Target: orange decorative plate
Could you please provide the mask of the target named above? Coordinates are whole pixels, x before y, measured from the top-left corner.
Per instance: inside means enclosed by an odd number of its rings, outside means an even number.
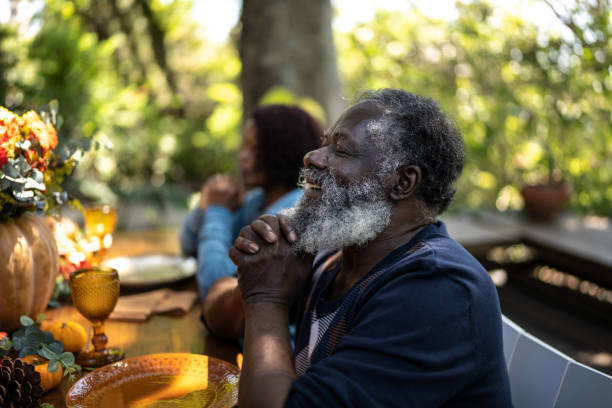
[[[204,355],[181,353],[147,355],[128,359],[105,366],[90,373],[75,383],[66,395],[66,405],[70,408],[116,408],[209,407],[213,408],[232,407],[237,404],[239,369],[229,363]]]

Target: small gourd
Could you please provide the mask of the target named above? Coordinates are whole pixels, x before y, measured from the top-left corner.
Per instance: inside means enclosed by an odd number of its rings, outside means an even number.
[[[85,346],[87,342],[87,334],[82,325],[74,321],[57,321],[46,327],[46,330],[52,333],[54,338],[64,344],[64,351],[75,353],[81,351]]]
[[[58,386],[62,379],[63,371],[62,366],[58,364],[58,369],[54,372],[50,372],[48,369],[48,360],[44,359],[44,358],[37,355],[29,355],[20,359],[34,366],[35,370],[40,374],[41,378],[41,386],[45,392]]]

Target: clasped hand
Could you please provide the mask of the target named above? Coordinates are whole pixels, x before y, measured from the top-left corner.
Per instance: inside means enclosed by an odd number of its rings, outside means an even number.
[[[239,285],[243,300],[247,303],[277,303],[289,307],[294,303],[302,289],[308,282],[312,273],[312,256],[298,253],[290,244],[297,240],[297,235],[284,216],[263,215],[241,230],[240,234],[229,252],[230,257],[237,267]]]
[[[232,211],[242,205],[243,195],[242,189],[238,185],[232,177],[226,174],[216,174],[210,178],[201,188],[200,207],[203,211],[210,205],[220,205],[226,207]]]

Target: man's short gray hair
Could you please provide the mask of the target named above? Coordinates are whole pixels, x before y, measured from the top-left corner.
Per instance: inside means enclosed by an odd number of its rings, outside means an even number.
[[[372,102],[382,109],[383,114],[379,119],[371,121],[368,125],[368,130],[385,158],[380,169],[385,172],[394,172],[401,166],[414,165],[420,167],[422,175],[421,185],[418,190],[419,197],[438,215],[448,208],[455,194],[454,183],[461,173],[464,162],[464,146],[461,134],[433,99],[420,96],[399,89],[383,89],[365,92],[358,97],[357,102]]]

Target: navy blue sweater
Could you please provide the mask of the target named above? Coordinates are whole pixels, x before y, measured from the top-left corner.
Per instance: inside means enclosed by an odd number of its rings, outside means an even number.
[[[339,270],[338,266],[324,270],[317,281],[299,323],[296,341],[296,354],[309,344],[312,312],[315,308],[318,317],[337,310],[331,323],[311,355],[309,369],[294,382],[286,407],[512,407],[502,344],[501,312],[496,290],[486,270],[460,245],[449,237],[443,222],[427,226],[408,243],[389,254],[340,300],[326,302],[323,295]],[[315,262],[321,264],[324,257],[318,257]]]

